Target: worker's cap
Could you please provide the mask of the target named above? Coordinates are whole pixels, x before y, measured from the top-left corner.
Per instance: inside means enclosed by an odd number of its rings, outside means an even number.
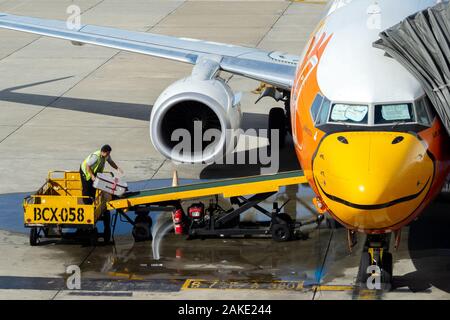
[[[111,146],[107,144],[105,145],[103,145],[101,149],[102,152],[111,152],[112,150]]]

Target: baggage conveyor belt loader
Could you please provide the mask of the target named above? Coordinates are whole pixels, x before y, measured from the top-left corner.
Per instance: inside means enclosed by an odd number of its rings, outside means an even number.
[[[36,194],[28,197],[24,201],[25,227],[31,227],[30,240],[31,245],[37,244],[42,232],[47,238],[51,229],[67,227],[90,231],[91,238],[95,238],[99,235],[96,228],[96,222],[104,220],[105,232],[101,236],[108,242],[111,233],[110,212],[115,211],[112,220],[112,235],[114,233],[118,217],[133,225],[133,235],[136,241],[151,239],[151,224],[150,211],[171,211],[176,233],[194,237],[248,235],[271,235],[274,240],[283,242],[294,238],[295,229],[303,224],[295,221],[286,213],[281,213],[285,203],[281,207],[274,201],[271,213],[258,204],[280,191],[280,187],[307,183],[302,171],[292,171],[275,174],[236,178],[178,186],[160,188],[126,193],[119,198],[113,198],[98,189],[95,200],[89,205],[84,204],[81,194],[81,186],[79,172],[64,172],[64,177],[59,179],[52,178],[54,173],[50,173],[46,183]],[[240,215],[253,208],[270,218],[268,222],[248,225],[240,221]],[[318,214],[318,218],[306,223],[320,223],[324,216]],[[129,216],[129,212],[135,212],[134,220]],[[223,199],[228,197],[229,201]]]

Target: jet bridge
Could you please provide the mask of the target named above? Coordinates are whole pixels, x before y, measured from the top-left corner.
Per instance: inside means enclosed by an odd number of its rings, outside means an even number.
[[[398,24],[384,31],[380,35],[381,39],[373,43],[374,47],[385,50],[387,54],[396,60],[414,75],[421,84],[435,108],[447,131],[450,135],[450,4],[446,1],[410,16]]]

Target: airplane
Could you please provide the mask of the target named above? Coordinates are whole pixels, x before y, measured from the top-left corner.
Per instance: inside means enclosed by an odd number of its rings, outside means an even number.
[[[155,148],[166,157],[178,162],[208,162],[225,149],[233,148],[225,137],[226,130],[240,128],[240,106],[239,97],[220,76],[221,70],[269,84],[271,88],[263,93],[285,102],[285,108],[276,107],[269,111],[269,130],[280,130],[279,142],[283,144],[286,128],[291,130],[296,154],[309,184],[315,193],[314,203],[320,212],[329,212],[333,218],[348,229],[349,245],[353,245],[357,231],[367,235],[358,275],[359,281],[364,282],[372,275],[368,268],[373,265],[379,267],[380,276],[385,283],[391,282],[393,264],[389,246],[391,234],[399,241],[401,229],[416,218],[440,192],[450,171],[450,158],[449,137],[419,82],[399,63],[372,46],[381,31],[392,26],[412,14],[441,2],[433,0],[336,0],[330,2],[323,17],[300,56],[277,51],[271,51],[186,38],[181,38],[88,25],[70,28],[62,21],[26,17],[0,13],[0,27],[25,32],[72,41],[74,45],[91,44],[162,58],[194,65],[191,75],[174,83],[164,90],[155,103],[150,117],[150,137]],[[201,118],[203,130],[211,128],[220,130],[222,136],[200,152],[186,156],[173,151],[174,144],[170,136],[176,128],[183,128],[192,131],[192,122]]]

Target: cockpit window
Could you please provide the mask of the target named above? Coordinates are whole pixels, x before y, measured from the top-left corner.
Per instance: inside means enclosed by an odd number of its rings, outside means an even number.
[[[420,99],[415,102],[416,107],[417,119],[418,117],[417,122],[424,125],[429,126],[431,125],[431,122],[430,117],[432,117],[432,115],[429,116],[427,111],[433,110],[431,109],[433,108],[429,108],[430,104],[428,99],[425,95],[424,97]]]
[[[326,98],[324,98],[319,114],[317,120],[317,125],[324,124],[327,122],[330,109],[331,101]]]
[[[342,104],[338,103],[333,105],[330,115],[330,122],[340,122],[354,124],[368,124],[368,115],[369,107],[366,105],[362,105]]]
[[[321,127],[325,130],[332,130],[329,128],[335,128],[339,125],[343,124],[347,127],[352,126],[371,126],[397,128],[403,128],[406,130],[422,130],[421,126],[425,126],[430,127],[436,116],[435,111],[426,95],[412,102],[368,104],[352,104],[337,102],[332,102],[325,97],[321,96],[317,96],[313,104],[321,102],[319,110],[313,105],[311,110],[314,110],[316,126]]]
[[[311,114],[313,121],[315,121],[321,105],[323,100],[323,96],[319,94],[318,93],[311,107]]]
[[[412,103],[403,103],[401,104],[392,104],[376,105],[375,108],[374,120],[374,124],[379,124],[408,123],[415,122],[415,116]]]

